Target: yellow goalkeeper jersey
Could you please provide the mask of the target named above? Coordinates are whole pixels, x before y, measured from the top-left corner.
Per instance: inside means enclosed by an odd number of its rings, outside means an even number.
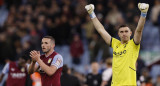
[[[128,43],[120,44],[122,43],[118,40],[114,38],[113,39],[112,37],[111,46],[113,49],[113,62],[112,67],[113,71],[112,80],[111,86],[136,86],[136,61],[138,57],[139,54],[140,44],[136,45],[133,40],[134,39],[129,40]]]

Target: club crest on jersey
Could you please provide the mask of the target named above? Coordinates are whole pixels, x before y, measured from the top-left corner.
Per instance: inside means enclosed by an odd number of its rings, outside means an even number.
[[[25,72],[25,68],[21,68],[21,72]]]
[[[48,63],[50,63],[52,59],[53,58],[49,58]]]

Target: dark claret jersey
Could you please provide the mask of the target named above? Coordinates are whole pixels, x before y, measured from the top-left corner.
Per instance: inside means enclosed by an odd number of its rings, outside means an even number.
[[[26,80],[27,72],[26,68],[22,67],[23,68],[18,67],[18,66],[17,62],[10,62],[6,64],[2,72],[3,74],[7,74],[8,72],[8,78],[7,79],[6,86],[25,86]]]
[[[40,66],[39,71],[41,76],[42,86],[61,86],[60,81],[61,73],[63,65],[63,59],[61,55],[55,52],[53,52],[50,56],[46,57],[44,56],[46,55],[41,55],[40,59],[47,65],[50,66],[52,65],[57,67],[57,69],[55,73],[51,76],[48,76],[41,68]],[[35,64],[40,65],[38,63]]]

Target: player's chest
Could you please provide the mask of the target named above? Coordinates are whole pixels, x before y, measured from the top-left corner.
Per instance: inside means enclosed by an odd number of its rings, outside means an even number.
[[[25,67],[21,67],[20,69],[20,67],[10,66],[9,71],[10,72],[23,72],[21,73],[26,72],[26,68]]]
[[[14,67],[10,67],[9,74],[12,78],[17,78],[18,79],[26,77],[26,69],[24,67],[20,68]]]
[[[129,52],[130,46],[129,47],[128,43],[124,44],[118,44],[113,50],[113,55],[116,56],[120,56],[120,57],[125,55]]]
[[[52,62],[53,57],[46,57],[48,58],[45,57],[40,59],[47,65],[50,66]],[[42,69],[39,65],[38,71],[41,73],[45,73],[43,69],[42,71]]]
[[[52,61],[53,57],[48,57],[46,58],[47,57],[41,59],[46,65],[50,66],[50,65]]]

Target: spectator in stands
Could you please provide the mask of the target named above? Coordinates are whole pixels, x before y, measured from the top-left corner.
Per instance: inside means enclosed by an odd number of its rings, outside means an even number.
[[[160,86],[160,75],[158,76],[157,77],[157,78],[154,86]]]
[[[100,42],[98,34],[94,33],[92,35],[92,39],[89,45],[90,55],[90,63],[95,62],[93,61],[97,61],[97,58],[96,58],[100,49],[101,45],[101,42]]]
[[[12,46],[9,45],[11,45],[8,39],[7,38],[7,34],[5,32],[1,32],[3,33],[0,33],[0,65],[4,65],[5,63],[5,61],[10,60],[15,60],[15,56],[13,55]]]
[[[77,77],[71,75],[71,70],[67,67],[69,66],[65,65],[63,67],[61,79],[61,86],[80,86],[80,83]]]
[[[144,62],[141,58],[140,55],[137,60],[137,74],[138,72],[141,76],[142,71],[146,66]]]
[[[99,66],[98,62],[92,62],[91,64],[91,68],[92,72],[88,74],[87,73],[86,80],[86,85],[84,86],[100,86],[102,81],[102,76],[99,72]]]
[[[154,25],[158,26],[160,23],[160,1],[159,0],[155,0],[154,3],[154,5],[152,9],[151,10],[151,21],[152,21]]]
[[[83,44],[81,40],[80,39],[79,35],[77,34],[76,33],[73,37],[73,41],[71,43],[70,47],[70,51],[72,58],[72,63],[78,65],[81,63],[81,57],[84,51],[83,46]]]
[[[152,79],[151,77],[147,77],[145,82],[146,84],[146,86],[153,86]]]
[[[94,29],[93,23],[90,21],[90,17],[88,16],[85,17],[86,21],[82,26],[85,32],[85,37],[86,37],[88,42],[90,43],[90,42],[92,38],[92,36],[95,30]]]
[[[100,38],[101,44],[101,48],[103,52],[102,56],[102,60],[101,58],[102,62],[105,62],[106,59],[111,56],[109,48],[108,44],[107,46],[105,42],[102,38]]]

